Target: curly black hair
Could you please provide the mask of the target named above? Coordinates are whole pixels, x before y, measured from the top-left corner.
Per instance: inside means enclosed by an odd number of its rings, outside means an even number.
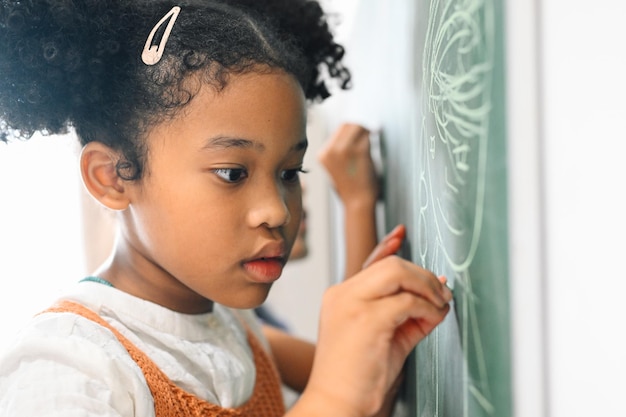
[[[149,127],[174,115],[193,98],[195,93],[185,81],[196,75],[219,91],[226,86],[230,75],[265,69],[280,69],[292,74],[299,82],[309,102],[320,101],[329,96],[328,82],[334,80],[344,89],[349,87],[351,73],[341,64],[345,49],[335,42],[321,6],[313,0],[181,0],[174,3],[170,0],[0,0],[0,142],[14,138],[28,139],[37,131],[47,134],[66,133],[70,127],[74,128],[82,145],[94,141],[101,142],[122,153],[116,169],[123,179],[141,179],[146,152],[142,136]],[[154,26],[174,6],[180,6],[181,10],[166,45],[162,59],[158,64],[150,66],[142,63],[141,54],[148,35]]]

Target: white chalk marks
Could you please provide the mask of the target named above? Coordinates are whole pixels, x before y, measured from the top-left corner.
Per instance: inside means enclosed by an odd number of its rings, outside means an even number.
[[[453,334],[444,334],[438,330],[426,345],[436,359],[429,378],[436,387],[429,397],[437,400],[419,413],[440,416],[442,412],[441,402],[446,392],[455,392],[440,388],[442,367],[447,366],[439,351],[442,343],[451,344],[455,336],[464,361],[459,377],[464,385],[463,398],[454,398],[460,404],[457,415],[472,416],[478,407],[480,415],[493,415],[494,409],[486,368],[485,355],[476,313],[477,300],[472,290],[473,281],[470,270],[478,246],[484,214],[485,174],[491,110],[494,60],[494,0],[431,0],[422,63],[422,113],[416,122],[420,124],[419,161],[415,175],[418,180],[417,208],[415,221],[419,238],[416,247],[418,261],[430,269],[446,275],[456,289],[458,326]],[[452,415],[453,411],[445,411],[443,415]]]

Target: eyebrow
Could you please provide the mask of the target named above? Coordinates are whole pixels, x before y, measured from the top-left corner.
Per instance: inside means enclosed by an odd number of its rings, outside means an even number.
[[[308,140],[306,137],[300,141],[293,146],[292,149],[292,150],[297,151],[306,150],[308,147]]]
[[[265,150],[265,146],[252,140],[240,138],[224,136],[219,136],[208,139],[202,149],[209,149],[207,150],[216,149],[241,148],[257,148],[261,150]],[[306,137],[291,147],[291,151],[299,151],[307,149],[308,145],[308,141]]]
[[[217,137],[213,137],[207,140],[202,149],[224,149],[233,147],[240,148],[251,148],[255,145],[253,141],[245,139],[239,138],[219,136]]]

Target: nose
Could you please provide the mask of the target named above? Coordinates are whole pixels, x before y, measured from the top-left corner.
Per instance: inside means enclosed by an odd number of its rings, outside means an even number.
[[[290,211],[287,202],[286,190],[280,185],[273,184],[265,187],[260,187],[251,200],[251,207],[248,213],[248,217],[249,225],[255,228],[260,226],[264,226],[270,228],[277,228],[288,224],[291,219]]]

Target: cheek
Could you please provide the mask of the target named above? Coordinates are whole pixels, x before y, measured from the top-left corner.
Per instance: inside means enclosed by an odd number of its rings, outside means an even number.
[[[297,193],[297,195],[290,198],[287,202],[291,218],[288,226],[289,232],[289,238],[293,241],[297,235],[299,230],[302,217],[303,213],[303,209],[301,193]]]
[[[160,246],[176,256],[190,257],[201,256],[206,257],[218,250],[228,250],[231,244],[234,229],[243,222],[237,217],[237,211],[227,199],[216,200],[196,191],[184,193],[172,193],[167,197],[163,196],[159,203],[151,205],[153,209],[142,221],[144,228],[150,229],[151,241],[158,241]],[[220,242],[217,246],[215,242]]]
[[[189,205],[180,207],[179,228],[174,232],[178,234],[178,239],[184,242],[188,241],[197,246],[206,248],[215,242],[223,242],[228,245],[229,238],[231,239],[238,226],[244,224],[237,209],[230,204],[227,200],[221,200],[217,204],[215,200],[208,204],[197,204],[194,209]]]

